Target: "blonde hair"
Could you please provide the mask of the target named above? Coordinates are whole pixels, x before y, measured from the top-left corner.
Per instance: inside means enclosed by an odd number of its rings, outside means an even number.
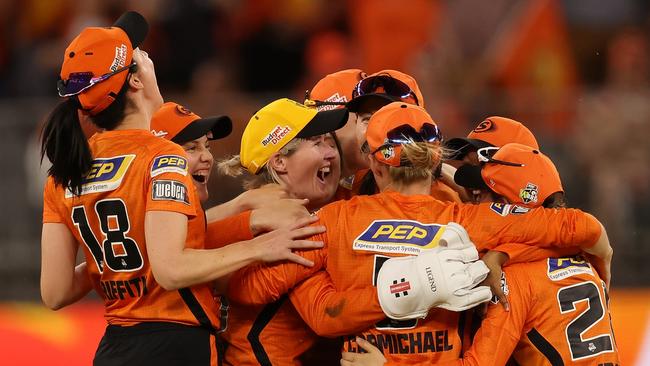
[[[272,166],[267,162],[260,172],[255,175],[250,175],[244,181],[242,185],[245,190],[255,189],[270,183],[282,184],[278,174]],[[219,173],[227,176],[236,177],[244,174],[247,170],[241,165],[240,155],[233,155],[232,157],[218,161],[216,165]],[[290,156],[296,151],[301,142],[306,140],[301,138],[294,138],[279,150],[276,154],[284,156]]]
[[[442,147],[440,143],[418,142],[410,141],[410,143],[402,144],[401,159],[402,166],[397,167],[389,166],[388,171],[391,178],[394,182],[402,183],[406,184],[426,179],[435,179],[435,172],[444,157],[449,154],[448,150]]]

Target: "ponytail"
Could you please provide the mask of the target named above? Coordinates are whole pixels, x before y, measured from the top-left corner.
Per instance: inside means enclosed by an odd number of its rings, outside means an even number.
[[[52,164],[47,175],[52,176],[56,185],[61,185],[76,195],[80,195],[84,177],[91,167],[93,158],[87,139],[81,127],[78,114],[82,107],[76,95],[72,96],[58,104],[48,117],[42,130],[41,139],[41,163],[45,155]],[[101,129],[112,130],[119,126],[126,115],[126,110],[132,101],[125,96],[129,86],[130,75],[137,69],[133,68],[127,77],[126,81],[117,95],[111,93],[107,96],[114,99],[109,106],[97,114],[89,116],[92,122]]]
[[[41,163],[45,155],[52,164],[48,171],[48,175],[53,177],[55,184],[71,190],[76,195],[80,195],[83,176],[91,168],[92,157],[89,145],[81,127],[78,114],[80,106],[77,97],[72,97],[60,102],[48,117],[42,130],[41,139]]]

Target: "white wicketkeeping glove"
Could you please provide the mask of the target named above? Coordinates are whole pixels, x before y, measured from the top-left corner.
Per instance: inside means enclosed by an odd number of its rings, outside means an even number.
[[[399,320],[426,317],[430,308],[438,307],[453,311],[462,311],[473,307],[483,302],[489,301],[492,295],[488,286],[476,286],[485,279],[489,271],[486,265],[480,260],[476,249],[463,227],[455,223],[448,223],[439,242],[439,246],[433,249],[424,251],[417,256],[391,258],[385,262],[378,273],[377,288],[380,305],[387,316]]]

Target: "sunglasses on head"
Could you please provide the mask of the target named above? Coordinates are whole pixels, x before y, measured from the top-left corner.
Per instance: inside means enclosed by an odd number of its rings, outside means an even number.
[[[93,72],[84,72],[70,73],[68,80],[59,80],[57,84],[58,93],[60,97],[68,97],[76,95],[88,89],[94,85],[106,80],[114,75],[132,68],[136,66],[135,61],[129,65],[119,68],[114,71],[95,77],[93,77]]]
[[[479,149],[476,151],[478,158],[479,162],[484,163],[491,163],[503,165],[508,166],[520,167],[524,167],[525,165],[520,163],[516,163],[495,159],[491,157],[500,149],[497,147],[485,147]]]
[[[436,125],[429,123],[424,123],[418,132],[415,128],[408,124],[402,125],[388,131],[383,144],[373,151],[371,151],[369,146],[366,142],[362,147],[362,151],[365,153],[369,153],[373,154],[380,150],[390,146],[409,144],[415,142],[429,142],[440,141],[443,139],[439,129]]]
[[[420,105],[419,101],[415,93],[407,84],[399,80],[388,75],[378,75],[365,78],[358,83],[353,90],[352,96],[354,98],[368,94],[377,93],[379,88],[383,88],[383,93],[394,98],[405,99],[412,97],[414,98],[416,105]]]

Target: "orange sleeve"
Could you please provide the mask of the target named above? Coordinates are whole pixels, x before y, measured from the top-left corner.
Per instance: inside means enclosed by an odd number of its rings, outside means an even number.
[[[254,237],[250,229],[250,219],[251,211],[245,211],[237,215],[232,216],[222,220],[213,222],[207,225],[206,238],[206,249],[210,249],[219,248],[229,244],[241,241],[250,240]]]
[[[308,278],[295,287],[289,294],[290,300],[302,318],[319,336],[330,337],[336,337],[363,331],[386,317],[379,304],[375,287],[369,286],[359,289],[354,289],[338,292],[335,287],[327,271],[319,271],[318,273]]]
[[[500,212],[495,211],[495,204],[486,203],[478,205],[463,205],[457,206],[459,211],[456,217],[458,223],[465,227],[479,251],[493,249],[497,244],[506,243],[517,243],[547,248],[552,247],[589,247],[595,244],[601,233],[601,225],[592,215],[576,209],[552,209],[538,208],[530,210],[514,205],[499,205]]]
[[[145,179],[145,188],[147,192],[146,199],[146,211],[170,211],[182,213],[189,217],[193,217],[197,215],[199,203],[191,177],[188,171],[188,164],[186,154],[180,145],[174,144],[165,144],[160,151],[155,154],[149,166],[149,171]]]
[[[261,264],[248,266],[234,273],[228,283],[227,294],[228,298],[235,302],[251,305],[259,305],[269,303],[277,300],[297,284],[325,267],[327,259],[326,248],[319,249],[296,251],[296,254],[314,262],[313,268],[286,261],[270,265]],[[308,240],[327,242],[323,237],[325,233],[310,237]]]
[[[580,253],[581,251],[578,247],[562,248],[541,248],[533,246],[515,243],[509,243],[507,244],[501,244],[491,250],[503,252],[508,255],[510,259],[505,263],[508,265],[520,263],[532,262],[549,258],[571,256]]]
[[[515,274],[513,270],[506,269],[506,279],[509,292],[507,296],[510,304],[510,311],[506,313],[501,304],[488,303],[488,310],[486,316],[474,337],[473,343],[464,354],[462,359],[436,364],[445,366],[458,365],[466,366],[495,365],[505,365],[519,342],[520,337],[525,326],[528,313],[535,300],[530,288],[525,282],[516,281],[521,274]]]
[[[50,177],[48,177],[44,189],[43,219],[43,223],[63,223],[64,221],[60,216],[56,209],[55,198],[56,191],[53,179]]]
[[[430,195],[434,198],[441,201],[446,202],[463,203],[458,193],[450,187],[441,181],[436,179],[432,181],[430,192]]]

